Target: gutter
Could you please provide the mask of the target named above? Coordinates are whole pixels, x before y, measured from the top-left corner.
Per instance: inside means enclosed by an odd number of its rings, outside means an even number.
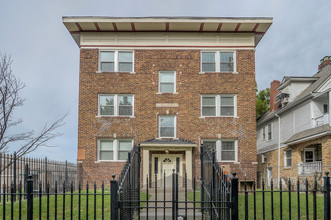
[[[280,135],[281,131],[280,120],[281,119],[279,115],[277,114],[274,115],[278,118],[278,128],[279,126],[278,133],[278,186],[280,189]]]

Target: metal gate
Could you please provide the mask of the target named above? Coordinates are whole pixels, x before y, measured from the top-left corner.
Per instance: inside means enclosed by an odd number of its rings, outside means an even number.
[[[136,146],[129,154],[129,158],[124,168],[119,181],[111,180],[111,213],[112,219],[142,219],[173,219],[238,219],[238,178],[229,179],[218,166],[215,162],[215,153],[211,151],[204,151],[203,146],[200,147],[201,171],[201,179],[188,179],[185,172],[182,177],[174,168],[172,175],[167,177],[164,171],[162,178],[156,173],[148,177],[143,181],[140,180],[140,165],[141,161],[140,146]]]

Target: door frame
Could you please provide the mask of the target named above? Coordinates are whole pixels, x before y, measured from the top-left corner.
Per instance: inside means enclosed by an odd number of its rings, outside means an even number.
[[[183,158],[183,154],[152,154],[152,159],[151,164],[152,162],[152,168],[151,172],[153,172],[149,175],[153,176],[153,180],[154,178],[154,170],[155,164],[154,166],[155,157],[158,157],[158,178],[156,179],[161,180],[163,177],[163,171],[161,171],[162,164],[162,160],[167,157],[171,157],[175,158],[173,160],[176,167],[176,157],[179,157],[180,159],[180,168],[178,174],[180,176],[182,175],[183,171],[183,165],[184,163]]]

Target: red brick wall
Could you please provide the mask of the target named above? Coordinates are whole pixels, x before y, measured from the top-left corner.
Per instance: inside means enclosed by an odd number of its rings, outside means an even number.
[[[240,164],[229,163],[231,172],[237,172],[240,178],[254,179],[256,178],[256,164],[252,163],[256,161],[256,130],[255,107],[255,55],[253,50],[237,50],[237,74],[227,73],[212,73],[200,74],[200,50],[135,50],[135,74],[125,73],[96,73],[98,69],[98,49],[81,49],[80,66],[79,113],[78,146],[78,158],[82,166],[82,176],[84,180],[98,181],[111,179],[111,175],[120,173],[123,163],[115,162],[106,162],[96,163],[97,157],[97,139],[101,137],[106,138],[114,138],[116,132],[116,138],[133,138],[136,144],[157,137],[157,114],[166,114],[167,109],[172,114],[177,114],[177,137],[186,139],[199,144],[199,140],[204,138],[217,139],[220,133],[222,138],[233,138],[238,140],[239,152],[238,157]],[[200,94],[237,94],[237,118],[200,118]],[[106,117],[97,118],[98,112],[98,93],[106,93],[117,94],[121,93],[134,94],[134,118]],[[159,70],[176,70],[176,89],[178,94],[158,94],[158,74]],[[193,176],[200,177],[200,171],[199,148],[193,150]],[[178,107],[174,108],[156,107],[156,103],[179,103]]]

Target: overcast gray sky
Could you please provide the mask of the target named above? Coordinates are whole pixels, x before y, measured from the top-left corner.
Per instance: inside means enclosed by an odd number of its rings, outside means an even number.
[[[62,23],[62,16],[120,16],[124,17],[139,16],[213,16],[221,17],[252,16],[274,17],[273,24],[256,49],[256,78],[259,90],[268,87],[273,79],[281,80],[284,75],[302,75],[309,76],[316,73],[319,60],[327,55],[331,55],[331,35],[330,14],[331,2],[323,0],[281,0],[277,1],[265,0],[233,0],[229,1],[219,0],[206,0],[202,1],[190,0],[125,0],[119,1],[58,0],[54,1],[42,0],[0,0],[0,52],[10,54],[14,60],[12,68],[16,76],[26,83],[26,87],[22,93],[27,102],[15,112],[15,116],[23,119],[23,124],[17,130],[21,131],[32,130],[38,131],[44,124],[55,120],[67,112],[71,113],[65,120],[66,124],[58,130],[64,134],[50,144],[58,146],[53,148],[41,148],[30,155],[36,157],[42,157],[46,156],[53,159],[76,161],[77,143],[78,97],[79,49]]]

